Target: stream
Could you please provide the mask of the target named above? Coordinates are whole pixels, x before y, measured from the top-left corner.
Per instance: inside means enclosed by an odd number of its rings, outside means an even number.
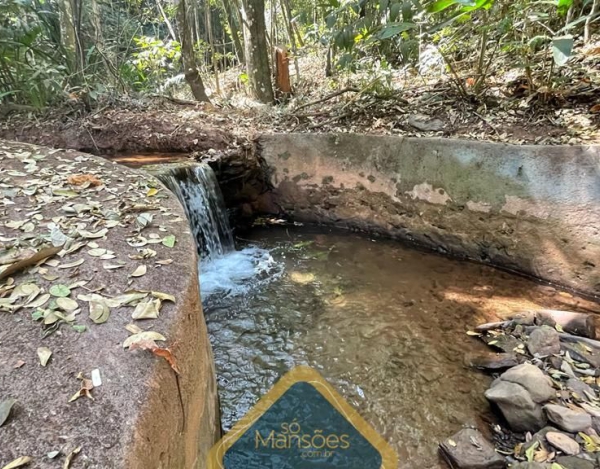
[[[496,420],[484,396],[492,377],[465,365],[466,356],[490,353],[487,345],[466,333],[470,328],[520,310],[545,308],[570,309],[579,301],[567,293],[484,265],[452,259],[387,240],[319,227],[276,226],[257,228],[234,244],[225,208],[215,176],[206,164],[172,169],[158,177],[181,199],[191,223],[191,229],[197,241],[202,301],[216,366],[223,430],[227,433],[287,371],[298,365],[309,365],[321,373],[398,453],[401,469],[446,468],[438,453],[438,443],[468,424],[487,434]]]

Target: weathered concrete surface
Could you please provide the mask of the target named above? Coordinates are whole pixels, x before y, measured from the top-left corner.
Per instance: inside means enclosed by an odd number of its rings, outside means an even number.
[[[21,247],[42,241],[49,233],[49,223],[55,223],[76,242],[94,242],[100,247],[114,251],[115,259],[105,260],[90,255],[90,245],[60,257],[53,257],[63,266],[83,258],[80,266],[62,268],[45,263],[13,275],[14,285],[35,284],[45,293],[54,284],[71,285],[80,280],[88,281],[84,286],[73,287],[70,298],[77,301],[80,312],[75,315],[75,324],[87,326],[86,332],[76,332],[67,322],[47,338],[42,338],[42,325],[31,318],[35,308],[24,307],[12,312],[0,310],[0,401],[9,398],[17,400],[7,421],[0,429],[0,467],[21,456],[32,457],[31,468],[62,468],[66,454],[80,446],[82,451],[73,459],[72,468],[203,468],[208,450],[219,436],[218,407],[213,359],[199,298],[196,251],[182,208],[175,197],[151,176],[87,155],[72,151],[50,151],[46,148],[0,141],[0,258],[18,238]],[[132,320],[133,306],[111,307],[111,315],[105,323],[96,324],[88,317],[89,305],[78,296],[89,294],[90,290],[109,298],[130,290],[152,290],[174,295],[176,302],[164,301],[158,319]],[[163,334],[168,340],[157,344],[170,349],[180,373],[178,377],[165,360],[145,350],[126,351],[121,344],[131,335],[124,327],[130,323]],[[177,243],[172,247],[152,242],[138,248],[130,244],[138,229],[136,218],[144,209],[153,215],[152,223],[138,234],[150,240],[175,234]],[[81,371],[88,379],[93,369],[100,369],[102,385],[91,390],[94,400],[83,397],[68,403],[81,384],[76,377]],[[91,174],[101,181],[101,186],[86,188],[68,183],[69,175]],[[41,366],[36,352],[39,347],[47,347],[54,353],[46,367]],[[96,208],[69,215],[63,208],[74,203],[85,204]],[[0,300],[10,298],[12,290],[7,278],[0,281]],[[97,232],[108,225],[106,236],[92,239],[81,237],[81,231]],[[14,226],[11,222],[31,220],[34,229]],[[131,274],[140,265],[146,265],[146,274],[135,278]],[[106,270],[103,265],[124,262],[122,269]],[[45,455],[53,451],[62,451],[53,461]],[[156,253],[144,252],[148,257],[134,258],[149,247]],[[118,225],[110,227],[106,220],[119,220]],[[149,187],[160,189],[156,195],[148,191]],[[172,263],[156,263],[172,258]],[[43,308],[52,308],[50,300]]]
[[[269,167],[274,190],[269,198],[265,198],[262,210],[271,213],[287,213],[297,220],[338,225],[410,240],[437,250],[501,266],[561,284],[589,294],[600,294],[600,146],[572,147],[521,146],[442,139],[422,139],[343,134],[275,134],[258,137],[258,151]]]

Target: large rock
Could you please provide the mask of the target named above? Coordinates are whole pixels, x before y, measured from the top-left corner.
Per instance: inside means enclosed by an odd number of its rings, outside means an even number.
[[[551,381],[537,366],[526,363],[512,368],[501,375],[500,378],[503,381],[519,384],[528,391],[533,401],[537,403],[545,402],[557,396],[551,384]]]
[[[546,435],[546,439],[552,446],[561,451],[567,455],[576,455],[580,453],[580,447],[578,443],[572,438],[562,433],[556,432],[548,432]]]
[[[530,335],[527,343],[527,347],[530,353],[535,356],[546,356],[560,353],[560,339],[558,333],[554,328],[547,326],[542,326],[533,330]]]
[[[525,388],[518,384],[500,380],[497,384],[485,392],[485,397],[492,402],[496,404],[512,429],[518,432],[535,431],[545,426],[546,419],[541,406],[533,401],[529,393]]]
[[[452,467],[458,469],[502,469],[506,467],[505,459],[495,451],[493,445],[488,442],[478,430],[466,428],[456,433],[451,437],[440,443],[440,448]]]
[[[582,431],[592,426],[592,419],[590,415],[583,411],[575,411],[559,405],[551,404],[546,404],[544,409],[549,420],[565,431],[573,433]]]
[[[579,397],[583,399],[589,400],[589,396],[595,396],[596,394],[591,386],[580,380],[576,378],[570,378],[566,383],[566,387],[578,394]]]
[[[559,464],[565,469],[594,469],[596,467],[592,461],[589,461],[579,457],[571,456],[559,456],[556,461]]]
[[[551,469],[551,465],[550,464],[535,462],[520,462],[510,465],[510,469]]]

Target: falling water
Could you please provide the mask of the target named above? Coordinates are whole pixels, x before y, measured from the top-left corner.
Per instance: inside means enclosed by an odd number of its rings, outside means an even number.
[[[201,261],[199,266],[201,291],[204,301],[245,293],[255,286],[266,283],[280,275],[282,269],[267,250],[253,247],[248,247],[236,252],[222,194],[213,170],[206,164],[173,167],[157,177],[177,196],[184,208],[196,240],[198,250]]]
[[[196,240],[200,257],[207,258],[213,260],[229,252],[235,251],[232,233],[229,223],[223,197],[213,170],[206,164],[202,163],[195,165],[177,166],[164,173],[158,175],[159,179],[177,196],[184,208]]]

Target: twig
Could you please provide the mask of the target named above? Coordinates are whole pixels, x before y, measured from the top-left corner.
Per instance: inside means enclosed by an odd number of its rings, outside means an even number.
[[[183,100],[183,99],[176,98],[166,95],[158,94],[154,94],[150,96],[166,99],[176,104],[183,105],[192,105],[196,106],[197,105],[201,103],[198,101]]]
[[[293,111],[296,112],[307,107],[322,103],[342,94],[349,92],[360,92],[361,90],[357,88],[353,87],[349,87],[342,89],[328,95],[318,100],[310,102],[300,106]]]
[[[335,116],[323,122],[318,123],[312,125],[306,128],[311,130],[320,127],[324,126],[331,123],[349,116],[353,113],[347,112],[340,115],[336,116]]]
[[[481,115],[478,113],[474,111],[472,112],[478,117],[491,128],[494,132],[494,133],[499,134],[498,130],[486,119]]]

